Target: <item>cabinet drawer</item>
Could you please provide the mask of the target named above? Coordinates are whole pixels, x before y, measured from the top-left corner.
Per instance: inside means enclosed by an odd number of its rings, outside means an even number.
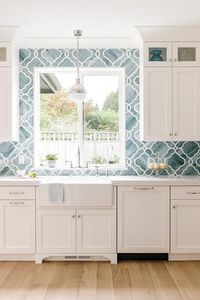
[[[176,186],[178,187],[172,187],[171,190],[171,199],[182,199],[180,200],[189,199],[200,199],[200,186],[184,186],[186,187],[178,186],[180,187]]]
[[[34,200],[35,198],[35,188],[33,187],[20,187],[16,186],[18,187],[0,187],[0,200],[11,199],[19,199]]]

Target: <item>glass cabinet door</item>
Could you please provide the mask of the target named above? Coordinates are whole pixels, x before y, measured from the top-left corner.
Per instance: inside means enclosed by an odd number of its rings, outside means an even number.
[[[11,64],[11,43],[9,42],[0,42],[0,66],[10,66]]]
[[[198,42],[176,42],[174,43],[173,44],[173,65],[178,66],[193,66],[198,65],[200,64],[200,60],[199,53],[200,43]]]
[[[144,45],[144,65],[147,66],[171,66],[172,64],[172,43],[170,42],[146,42]]]

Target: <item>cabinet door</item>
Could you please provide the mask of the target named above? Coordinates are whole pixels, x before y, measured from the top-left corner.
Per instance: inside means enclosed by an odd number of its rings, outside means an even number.
[[[172,66],[172,43],[170,42],[145,42],[144,45],[144,65],[147,66],[157,66],[161,67],[166,66]]]
[[[200,86],[200,69],[197,67],[174,67],[173,70],[173,139],[185,141],[200,140]]]
[[[169,253],[169,187],[136,187],[119,187],[118,194],[118,253]]]
[[[200,64],[200,43],[198,42],[174,42],[173,45],[173,65],[176,66],[199,66]]]
[[[171,207],[171,253],[200,253],[200,200],[172,200]]]
[[[0,141],[12,140],[12,121],[13,123],[12,116],[12,85],[11,87],[12,79],[11,68],[9,67],[0,67],[0,108],[1,106],[0,113]]]
[[[172,68],[165,67],[163,68],[159,68],[146,67],[144,70],[144,84],[141,88],[144,94],[141,100],[141,140],[150,140],[164,141],[172,139]]]
[[[15,254],[20,253],[26,254],[27,253],[35,253],[35,201],[25,200],[14,200],[6,201],[2,200],[0,203],[0,210],[1,214],[0,219],[0,253],[6,254],[11,253]]]
[[[116,225],[115,210],[103,209],[104,210],[99,209],[97,210],[78,210],[77,215],[77,253],[79,254],[86,253],[90,254],[103,253],[116,253]]]
[[[54,254],[59,253],[76,253],[76,211],[74,210],[61,209],[59,210],[43,209],[45,210],[37,210],[37,231],[36,229],[37,236],[37,253],[50,253]]]
[[[11,66],[11,42],[0,42],[0,67],[5,66]]]

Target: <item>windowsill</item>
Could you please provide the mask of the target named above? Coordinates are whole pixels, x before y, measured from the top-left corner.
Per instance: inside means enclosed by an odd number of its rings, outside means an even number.
[[[90,171],[94,171],[98,168],[100,171],[119,170],[127,170],[127,168],[126,166],[118,165],[113,166],[109,165],[105,165],[103,166],[96,164],[97,165],[87,167],[83,167],[79,168],[80,167],[74,167],[70,168],[69,166],[61,167],[63,166],[58,166],[51,168],[53,167],[43,166],[34,166],[33,169],[42,170],[57,170],[76,171],[80,170]]]

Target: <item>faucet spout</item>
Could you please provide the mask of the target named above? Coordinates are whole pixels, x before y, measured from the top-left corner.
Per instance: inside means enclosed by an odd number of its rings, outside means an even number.
[[[81,168],[80,157],[80,146],[78,146],[78,168]]]

